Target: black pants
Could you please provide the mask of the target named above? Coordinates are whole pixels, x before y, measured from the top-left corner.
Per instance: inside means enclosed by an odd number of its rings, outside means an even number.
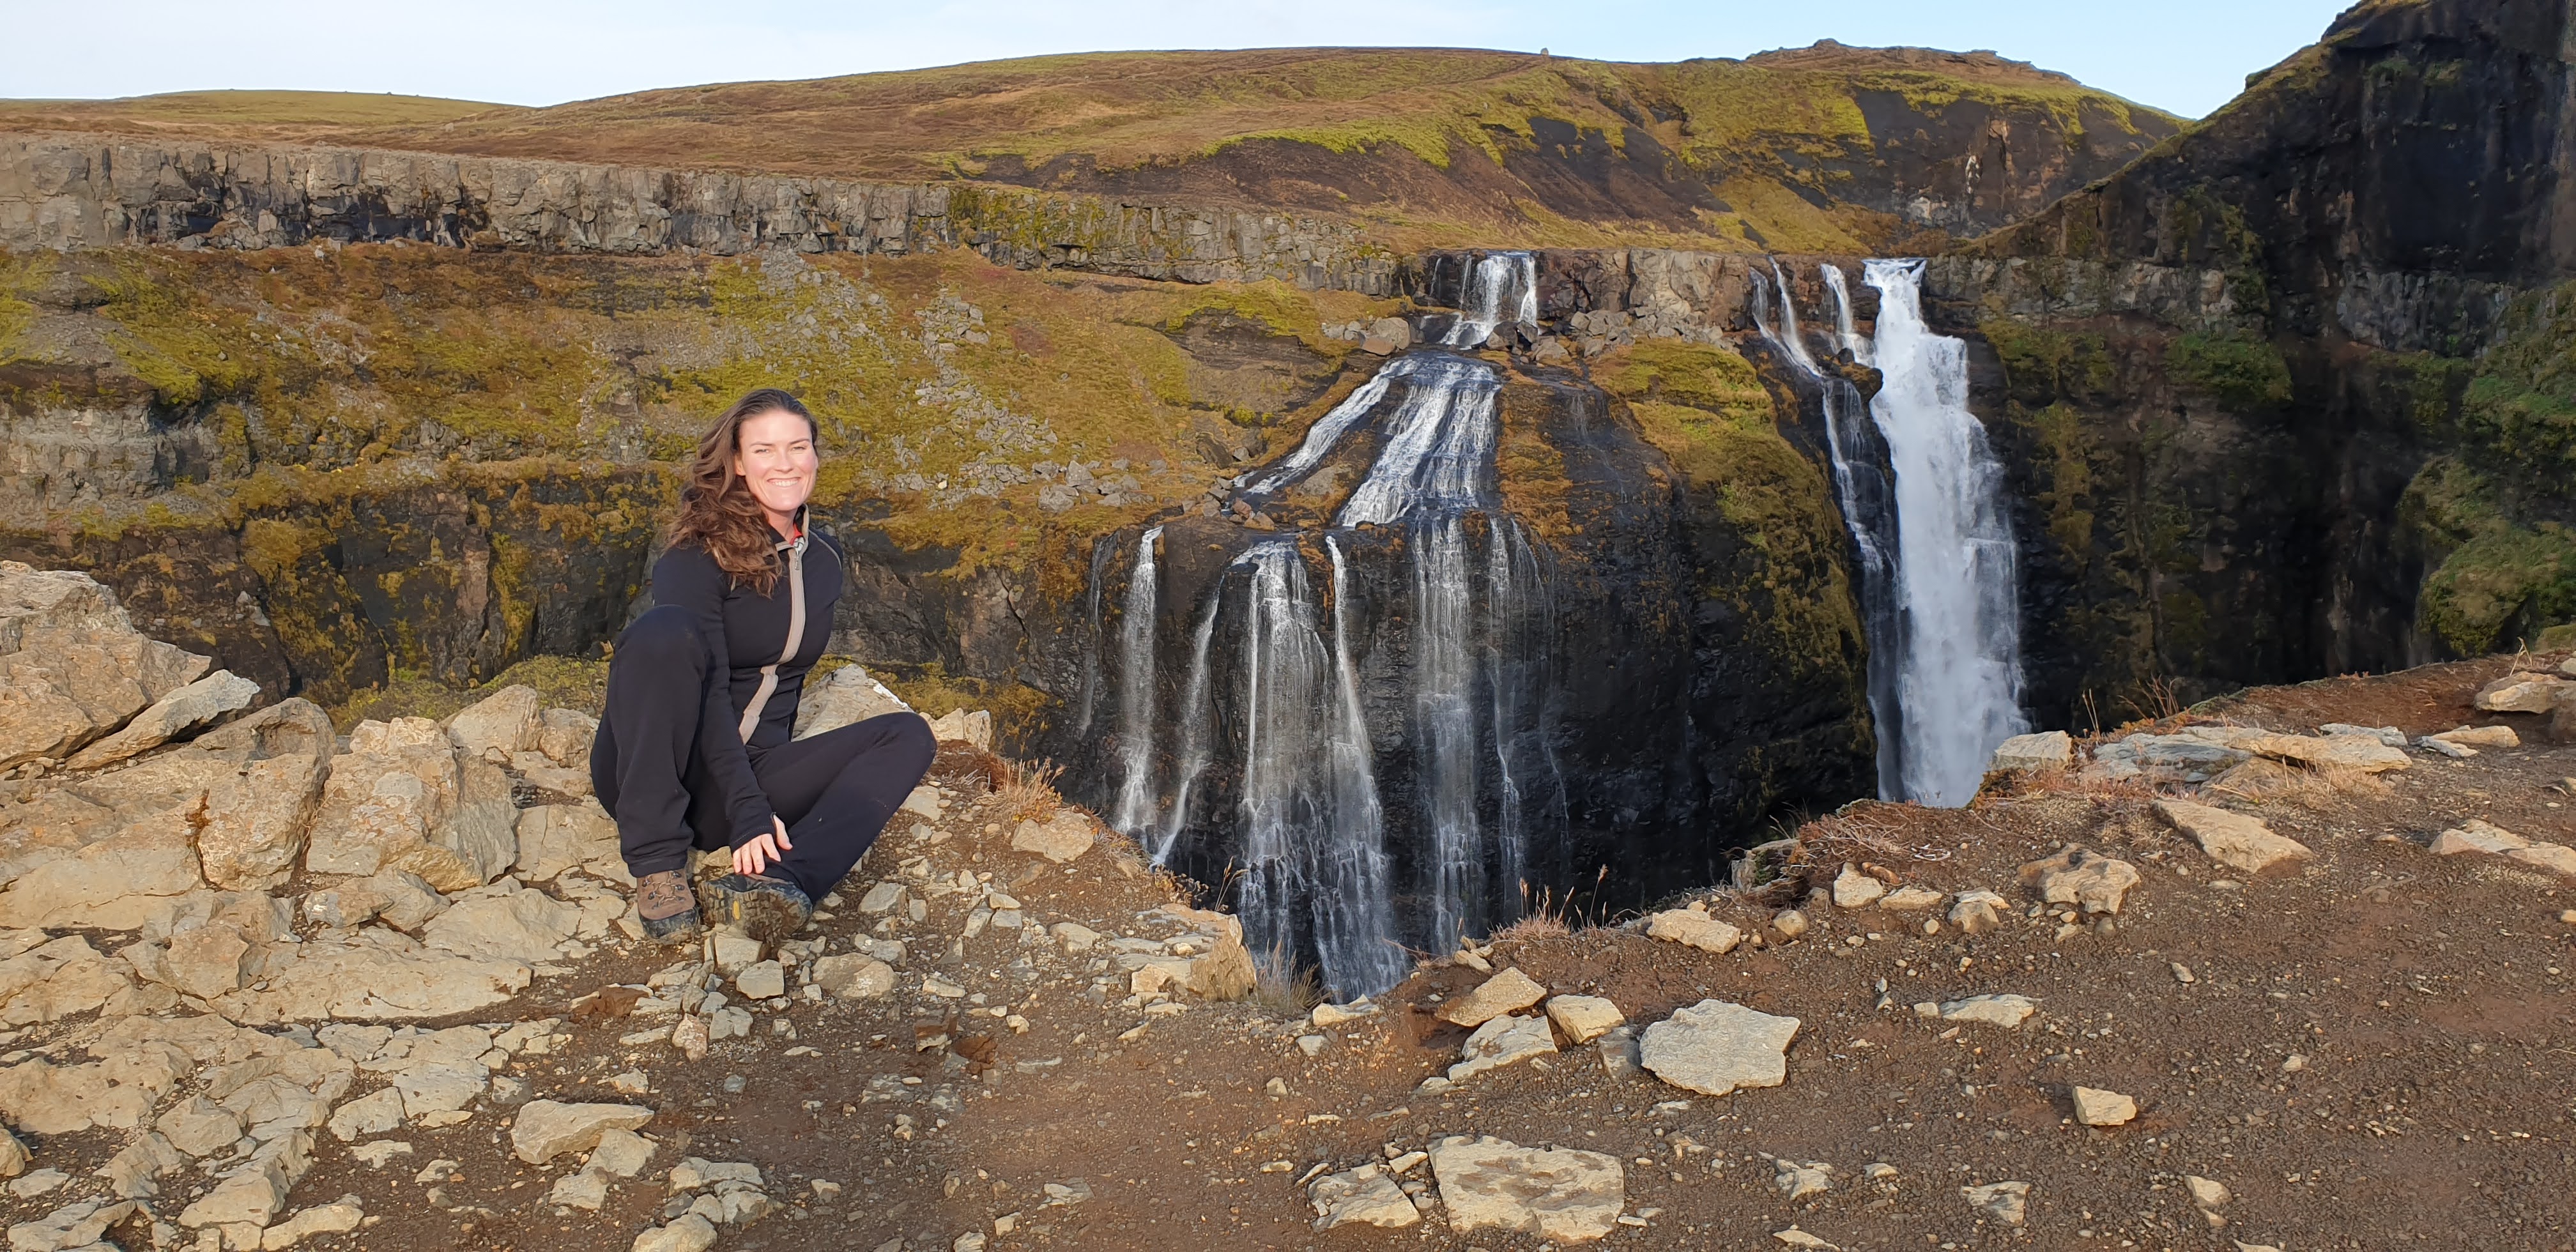
[[[690,848],[727,849],[731,833],[698,745],[707,700],[721,701],[724,721],[733,719],[726,673],[715,665],[689,613],[666,605],[649,610],[620,635],[613,653],[604,712],[591,757],[594,790],[616,822],[626,866],[634,876],[686,868]],[[762,873],[790,880],[817,902],[848,874],[931,765],[938,745],[926,722],[917,715],[894,713],[769,748],[747,749],[754,776],[788,830],[793,849]]]

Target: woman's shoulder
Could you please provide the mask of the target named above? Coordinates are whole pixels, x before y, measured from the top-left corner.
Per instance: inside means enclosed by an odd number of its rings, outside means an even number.
[[[677,584],[696,586],[702,584],[720,590],[728,581],[713,555],[695,539],[684,539],[670,545],[655,560],[652,571],[654,585]]]

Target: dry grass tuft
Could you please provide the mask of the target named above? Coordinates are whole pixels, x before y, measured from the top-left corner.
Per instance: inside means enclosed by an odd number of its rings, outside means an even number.
[[[1283,1018],[1305,1017],[1324,999],[1319,972],[1315,967],[1299,964],[1285,945],[1275,945],[1256,963],[1257,980],[1249,1002],[1264,1013]]]
[[[1005,813],[1013,820],[1040,820],[1051,815],[1065,803],[1054,785],[1063,772],[1062,767],[1045,760],[1034,762],[1007,761],[1005,768],[1006,776],[996,793]]]

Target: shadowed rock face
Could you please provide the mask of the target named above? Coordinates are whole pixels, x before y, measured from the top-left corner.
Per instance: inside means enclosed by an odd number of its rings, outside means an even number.
[[[2041,717],[2083,724],[2088,694],[2106,720],[2233,686],[2394,667],[2511,646],[2576,615],[2576,562],[2551,527],[2573,520],[2567,442],[2535,417],[2568,403],[2541,365],[2568,342],[2563,283],[2576,275],[2576,117],[2570,114],[2566,5],[2552,2],[2462,3],[2362,4],[2210,120],[2116,175],[1931,265],[1934,319],[1978,339],[1975,404],[2013,468],[2020,499],[2033,704]]]

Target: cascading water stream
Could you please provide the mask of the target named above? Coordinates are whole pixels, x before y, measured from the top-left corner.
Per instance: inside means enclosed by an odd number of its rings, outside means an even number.
[[[1974,797],[1993,747],[2028,727],[2019,705],[2017,552],[2002,497],[2002,474],[1981,424],[1968,409],[1965,343],[1930,331],[1920,312],[1921,260],[1869,260],[1863,276],[1881,295],[1874,350],[1884,383],[1871,405],[1895,474],[1906,657],[1902,680],[1905,797],[1931,806],[1960,806]]]
[[[1124,770],[1110,825],[1131,834],[1146,828],[1153,818],[1154,799],[1152,773],[1155,721],[1152,704],[1154,671],[1154,619],[1157,593],[1156,548],[1164,529],[1158,525],[1143,532],[1120,617],[1119,754]]]
[[[1157,803],[1150,711],[1155,532],[1143,537],[1119,628],[1122,777],[1114,823],[1147,838],[1157,865],[1187,854],[1235,876],[1235,901],[1257,960],[1274,963],[1310,952],[1336,995],[1372,994],[1396,983],[1409,966],[1404,947],[1440,946],[1516,915],[1534,823],[1564,824],[1563,792],[1549,739],[1546,632],[1553,626],[1542,562],[1517,522],[1500,513],[1495,464],[1501,377],[1490,364],[1448,349],[1479,347],[1506,320],[1536,320],[1535,263],[1526,253],[1484,256],[1463,279],[1462,313],[1437,345],[1402,354],[1312,426],[1299,447],[1275,464],[1235,480],[1247,496],[1264,497],[1312,473],[1364,422],[1384,432],[1375,460],[1320,538],[1330,569],[1330,606],[1316,604],[1308,568],[1311,544],[1294,534],[1254,541],[1204,591],[1177,715],[1179,747],[1169,766],[1169,803]],[[1371,737],[1357,650],[1379,641],[1353,626],[1366,593],[1354,586],[1345,539],[1371,527],[1400,528],[1408,575],[1400,658],[1406,732],[1387,741],[1411,765],[1400,830],[1379,791],[1380,749]],[[1410,885],[1399,884],[1390,838],[1411,849]],[[1212,769],[1222,749],[1240,748],[1240,776]],[[1218,684],[1215,654],[1237,658],[1241,675]],[[1232,822],[1214,809],[1232,786]],[[1231,649],[1215,648],[1222,618]]]
[[[1906,799],[1901,684],[1905,654],[1895,492],[1881,466],[1869,423],[1861,419],[1867,404],[1850,380],[1822,369],[1806,347],[1789,281],[1774,262],[1774,287],[1755,291],[1777,297],[1776,313],[1766,316],[1759,299],[1756,303],[1756,323],[1764,338],[1782,350],[1820,389],[1827,450],[1838,502],[1857,557],[1864,635],[1870,647],[1865,682],[1877,737],[1876,772],[1881,799]],[[1868,342],[1855,332],[1846,290],[1837,267],[1825,266],[1828,286],[1837,296],[1838,335],[1859,359]]]

